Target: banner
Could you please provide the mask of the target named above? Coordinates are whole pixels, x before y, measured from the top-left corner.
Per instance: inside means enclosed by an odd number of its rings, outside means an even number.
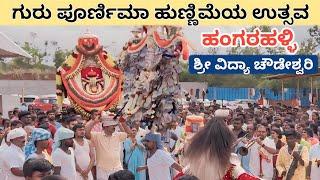
[[[154,2],[154,1],[137,0],[131,1],[127,0],[117,1],[86,1],[72,0],[66,1],[58,0],[42,1],[38,0],[16,1],[11,1],[1,0],[0,13],[0,25],[57,25],[61,26],[70,25],[163,25],[195,26],[226,25],[241,25],[245,26],[252,25],[312,25],[320,23],[320,16],[317,14],[320,6],[320,2],[316,0],[305,1],[299,0],[289,2],[286,0],[255,0],[254,3],[249,0],[235,1],[236,0],[214,1],[203,0],[195,1],[171,1],[167,0]]]

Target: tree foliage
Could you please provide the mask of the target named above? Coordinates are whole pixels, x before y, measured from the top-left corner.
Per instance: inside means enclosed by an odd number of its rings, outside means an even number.
[[[23,49],[31,55],[32,57],[31,59],[27,58],[17,57],[19,58],[13,58],[11,64],[13,69],[14,68],[29,69],[36,68],[43,69],[43,65],[44,57],[48,54],[45,52],[40,52],[42,51],[38,48],[34,46],[32,46],[32,44],[28,42],[24,42],[23,46],[21,48]]]
[[[53,62],[55,63],[55,67],[57,68],[61,66],[61,65],[65,60],[65,58],[71,54],[71,52],[67,50],[63,50],[59,49],[55,51],[54,56]]]
[[[309,33],[312,38],[313,38],[319,47],[320,44],[320,30],[319,26],[314,26],[308,30]]]

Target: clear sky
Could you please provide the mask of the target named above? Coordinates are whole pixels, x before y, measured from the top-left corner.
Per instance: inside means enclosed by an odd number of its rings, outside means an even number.
[[[28,42],[32,42],[38,47],[44,50],[44,42],[48,40],[49,44],[47,51],[48,53],[52,54],[56,48],[49,43],[52,41],[56,41],[61,49],[73,50],[77,42],[78,37],[84,33],[88,30],[92,33],[97,35],[100,39],[101,44],[105,46],[108,52],[112,54],[113,56],[117,56],[121,50],[121,49],[131,36],[130,31],[134,28],[131,26],[67,26],[63,27],[55,26],[0,26],[0,32],[3,32],[5,34],[15,42],[22,44],[27,41]],[[200,27],[185,27],[183,31],[185,35],[189,40],[196,48],[198,53],[202,53],[207,52],[207,49],[201,47],[200,38],[201,32],[210,32],[218,26],[202,26]],[[311,27],[305,26],[293,26],[296,36],[296,41],[299,42],[306,40],[309,36],[307,30]],[[243,27],[231,26],[226,26],[217,28],[222,28],[222,32],[227,32],[238,31]],[[52,56],[48,56],[45,63],[51,65],[53,64],[52,60]],[[218,52],[225,52],[225,49],[220,48]]]

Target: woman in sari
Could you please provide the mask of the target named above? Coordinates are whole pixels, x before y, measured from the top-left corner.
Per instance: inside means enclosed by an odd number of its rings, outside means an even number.
[[[145,166],[146,161],[145,157],[146,157],[145,149],[142,143],[140,137],[136,137],[137,131],[137,129],[136,128],[132,128],[132,132],[124,143],[124,149],[125,151],[124,164],[128,165],[127,166],[129,171],[131,171],[134,175],[135,176],[135,180],[146,180],[146,177],[145,172],[137,172],[137,168],[141,166]]]

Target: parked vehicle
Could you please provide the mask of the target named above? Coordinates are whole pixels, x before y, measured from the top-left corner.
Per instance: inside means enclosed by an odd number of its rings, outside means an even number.
[[[33,95],[28,95],[24,96],[23,100],[21,96],[20,97],[20,101],[21,103],[25,103],[27,106],[31,104],[33,104],[34,100],[39,99],[39,96]]]
[[[52,109],[53,104],[56,104],[57,103],[57,99],[56,95],[47,95],[43,96],[39,97],[41,98],[36,99],[33,101],[33,105],[35,109],[39,109],[43,111],[47,111]]]

